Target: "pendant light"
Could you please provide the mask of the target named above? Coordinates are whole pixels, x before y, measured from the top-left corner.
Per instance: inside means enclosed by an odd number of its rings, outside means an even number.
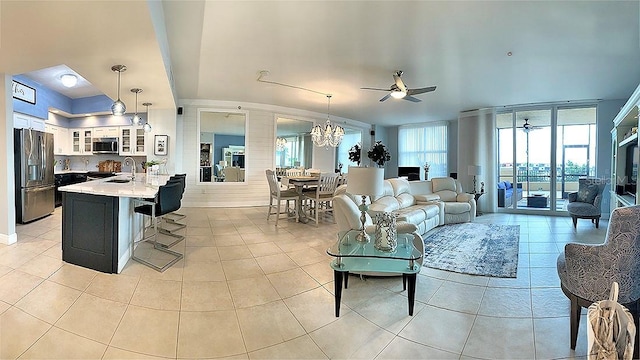
[[[150,124],[149,123],[149,111],[148,107],[153,104],[152,103],[146,102],[142,105],[146,107],[147,120],[143,127],[144,132],[147,133],[151,132],[152,128]]]
[[[330,110],[330,103],[331,95],[326,95],[328,100],[327,120],[323,128],[321,125],[316,125],[312,128],[311,132],[312,140],[315,145],[319,147],[337,147],[341,142],[344,135],[344,130],[341,126],[337,125],[332,125],[329,118]]]
[[[117,92],[117,100],[112,104],[111,109],[113,116],[121,116],[125,114],[126,110],[126,106],[123,101],[120,100],[120,85],[121,73],[127,70],[126,65],[113,65],[111,70],[118,73]]]
[[[137,112],[138,94],[142,92],[143,90],[139,88],[134,88],[130,90],[133,93],[135,93],[135,112],[133,118],[130,119],[132,125],[137,126],[142,125],[142,119],[138,114]]]

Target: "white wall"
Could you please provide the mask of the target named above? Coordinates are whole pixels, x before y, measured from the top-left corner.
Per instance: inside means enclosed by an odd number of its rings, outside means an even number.
[[[495,134],[495,109],[482,109],[478,110],[470,111],[460,113],[458,124],[457,168],[458,178],[462,184],[463,188],[466,192],[473,192],[473,177],[468,175],[468,165],[479,165],[482,169],[482,175],[476,176],[477,182],[477,191],[480,191],[480,182],[484,182],[486,194],[479,199],[477,206],[480,211],[494,211],[497,205],[497,197],[492,189],[496,189],[496,166],[497,152]]]
[[[0,163],[5,164],[5,176],[0,176],[0,204],[4,204],[0,209],[0,243],[7,244],[11,244],[17,242],[17,235],[15,229],[16,216],[14,207],[15,201],[14,187],[15,182],[14,178],[13,125],[12,83],[12,76],[0,73],[0,77],[3,85],[0,89],[0,113],[4,113],[4,126],[0,126],[0,138],[5,140],[0,142]]]
[[[269,192],[264,170],[275,168],[275,122],[277,116],[288,116],[323,124],[326,120],[326,114],[317,113],[295,109],[261,104],[207,100],[181,100],[179,106],[183,107],[183,115],[177,116],[177,124],[175,132],[179,138],[177,151],[175,152],[176,172],[183,172],[187,174],[187,186],[183,200],[182,206],[221,207],[263,206],[269,203]],[[199,135],[197,131],[198,108],[229,110],[241,110],[246,112],[248,123],[246,131],[245,166],[245,183],[198,183],[199,173]],[[333,172],[335,165],[335,150],[314,147],[313,162],[312,167],[322,171]],[[348,119],[331,117],[332,122],[356,128],[369,128],[370,125]]]

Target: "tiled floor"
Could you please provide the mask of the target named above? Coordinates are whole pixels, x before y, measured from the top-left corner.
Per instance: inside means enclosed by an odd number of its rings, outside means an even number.
[[[0,358],[85,358],[89,359],[178,358],[299,359],[312,358],[493,359],[497,358],[548,359],[584,357],[586,353],[586,330],[581,325],[577,351],[569,350],[569,302],[561,292],[555,268],[556,257],[565,243],[572,241],[595,243],[604,240],[607,224],[604,220],[597,231],[588,221],[580,220],[577,231],[572,228],[570,218],[498,214],[486,214],[478,218],[479,222],[520,225],[521,232],[518,274],[516,280],[470,276],[424,268],[418,278],[414,317],[407,316],[407,299],[399,278],[351,278],[344,293],[340,319],[334,317],[333,276],[325,250],[335,239],[336,225],[326,221],[319,226],[281,221],[278,229],[266,221],[266,208],[224,209],[187,208],[187,239],[176,247],[187,254],[184,259],[162,274],[131,261],[120,275],[108,275],[61,262],[61,212],[32,224],[17,227],[19,242],[10,246],[0,245]]]

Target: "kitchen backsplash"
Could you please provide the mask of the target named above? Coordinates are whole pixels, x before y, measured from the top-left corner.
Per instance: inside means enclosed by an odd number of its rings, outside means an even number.
[[[63,171],[65,159],[69,159],[70,166],[70,170],[83,171],[98,171],[98,164],[100,161],[111,160],[122,162],[122,172],[130,172],[130,166],[124,164],[125,157],[111,154],[95,154],[97,155],[79,156],[73,156],[55,155],[54,157],[57,161],[55,167],[55,171]],[[136,172],[143,172],[141,163],[146,160],[146,156],[132,156],[136,163]]]

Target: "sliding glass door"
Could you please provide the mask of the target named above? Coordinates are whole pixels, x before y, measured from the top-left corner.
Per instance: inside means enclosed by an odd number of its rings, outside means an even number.
[[[498,208],[525,211],[566,211],[567,193],[577,191],[578,177],[595,176],[595,121],[596,107],[564,108],[552,106],[546,108],[530,109],[516,109],[496,114],[498,149],[498,183],[497,196]]]

